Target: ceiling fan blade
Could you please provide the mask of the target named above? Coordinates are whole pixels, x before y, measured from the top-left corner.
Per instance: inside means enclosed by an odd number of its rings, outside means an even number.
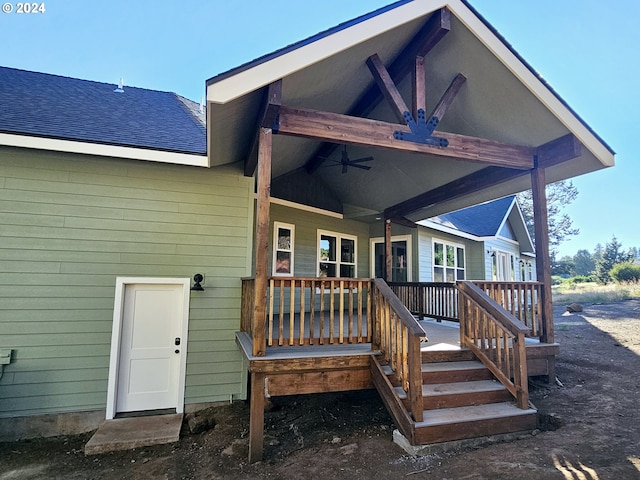
[[[353,160],[349,160],[348,163],[353,164],[353,163],[357,163],[368,162],[374,160],[374,158],[372,157],[365,157],[361,158]]]
[[[365,170],[369,170],[372,168],[369,166],[362,165],[350,163],[349,166],[356,168],[362,169]],[[343,168],[343,172],[344,174],[344,170]]]

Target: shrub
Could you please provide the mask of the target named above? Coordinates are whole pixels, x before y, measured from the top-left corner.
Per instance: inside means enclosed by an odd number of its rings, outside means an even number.
[[[624,282],[636,282],[640,281],[640,265],[635,264],[628,262],[620,263],[615,265],[609,272],[610,277],[619,283]]]
[[[591,276],[577,275],[567,280],[572,284],[587,283],[593,281],[594,281]]]

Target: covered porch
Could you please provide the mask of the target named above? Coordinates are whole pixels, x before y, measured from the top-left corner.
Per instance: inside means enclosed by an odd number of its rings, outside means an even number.
[[[431,389],[442,390],[438,380],[431,381],[424,377],[425,364],[442,365],[446,362],[463,361],[453,368],[460,370],[469,360],[484,364],[494,382],[499,382],[518,408],[530,414],[527,378],[534,375],[554,376],[554,365],[559,346],[548,339],[552,319],[543,317],[542,284],[535,282],[509,283],[500,282],[416,283],[387,284],[383,279],[303,278],[286,278],[270,277],[265,295],[267,308],[263,317],[254,317],[252,302],[256,295],[254,278],[243,280],[243,307],[242,330],[235,335],[251,374],[251,419],[250,458],[261,458],[262,446],[264,402],[272,396],[331,392],[377,388],[403,434],[413,442],[434,437],[448,439],[450,434],[425,432],[418,427],[432,407],[426,393]],[[440,407],[459,402],[454,397],[437,400]],[[480,385],[492,393],[496,386]]]
[[[217,76],[207,82],[208,149],[210,165],[232,165],[255,178],[255,234],[251,279],[243,280],[241,331],[237,337],[251,376],[251,409],[250,460],[262,458],[263,409],[266,396],[377,387],[402,432],[412,442],[445,441],[451,428],[429,424],[431,404],[424,384],[442,381],[443,373],[431,372],[425,363],[437,363],[445,354],[423,351],[425,332],[419,320],[428,317],[459,323],[460,362],[481,362],[484,375],[499,382],[519,413],[470,419],[456,431],[487,434],[528,429],[536,419],[528,401],[527,379],[533,368],[553,377],[554,340],[552,312],[546,184],[613,165],[613,153],[466,2],[419,1],[401,1]],[[533,192],[537,282],[498,284],[461,281],[455,284],[392,284],[392,229],[414,226],[416,221],[528,189]],[[277,277],[270,258],[271,206],[275,199],[297,206],[301,216],[311,211],[384,228],[386,266],[383,278],[371,279],[370,269],[351,259],[352,278],[321,277],[320,257]],[[542,353],[528,364],[529,350]],[[529,337],[538,339],[539,346],[527,347]]]

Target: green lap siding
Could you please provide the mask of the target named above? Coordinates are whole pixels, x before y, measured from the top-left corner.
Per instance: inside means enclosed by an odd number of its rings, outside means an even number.
[[[234,332],[239,330],[241,278],[250,274],[253,227],[253,180],[230,168],[202,168],[5,148],[0,149],[0,347],[13,349],[11,364],[6,366],[0,382],[0,417],[101,409],[106,407],[107,385],[116,277],[192,277],[196,273],[205,274],[204,292],[191,292],[185,403],[212,402],[246,395],[242,360],[234,341]]]

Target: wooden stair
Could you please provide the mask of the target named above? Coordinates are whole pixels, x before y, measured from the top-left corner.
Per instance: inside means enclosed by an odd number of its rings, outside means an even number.
[[[513,398],[505,387],[493,377],[492,373],[468,350],[454,351],[422,352],[422,374],[423,422],[415,422],[409,412],[409,402],[407,396],[390,367],[380,362],[380,358],[372,358],[371,363],[374,383],[400,431],[412,445],[422,445],[531,430],[537,428],[537,412],[533,407],[525,410],[517,408]]]

